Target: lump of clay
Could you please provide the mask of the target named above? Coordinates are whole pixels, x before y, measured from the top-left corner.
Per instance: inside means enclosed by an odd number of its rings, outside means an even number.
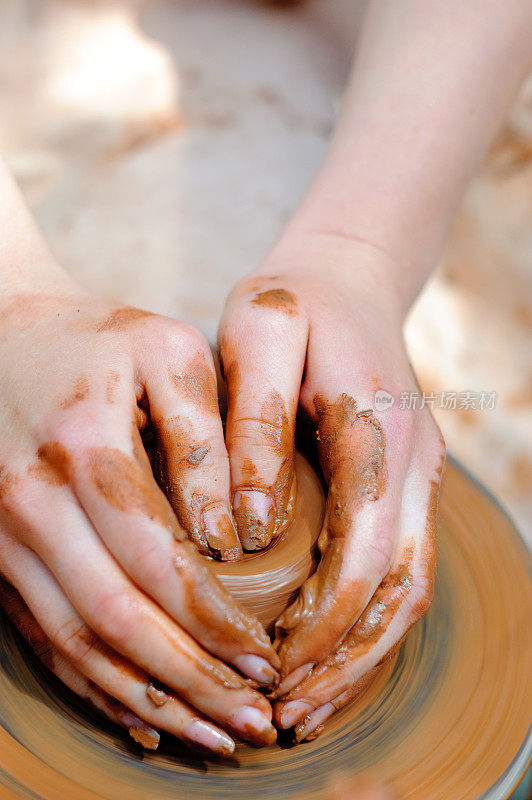
[[[325,497],[319,478],[303,456],[296,453],[297,499],[293,523],[264,551],[246,554],[241,562],[218,562],[209,559],[208,564],[211,570],[238,601],[261,621],[267,630],[294,599],[300,587],[316,566],[316,542],[320,532],[324,515]]]

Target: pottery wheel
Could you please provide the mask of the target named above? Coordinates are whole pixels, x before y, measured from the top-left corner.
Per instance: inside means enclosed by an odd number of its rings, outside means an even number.
[[[532,597],[529,561],[525,548],[506,516],[459,467],[451,462],[447,467],[441,498],[439,524],[439,560],[435,599],[429,613],[412,629],[398,657],[358,701],[335,716],[317,740],[294,746],[283,743],[262,751],[239,744],[231,762],[206,760],[185,750],[174,738],[162,736],[159,752],[142,752],[123,732],[91,713],[38,664],[7,620],[0,615],[0,799],[42,800],[143,800],[228,798],[318,798],[331,772],[370,773],[390,782],[405,800],[502,800],[515,787],[530,758],[532,739],[529,728],[532,711],[532,654],[530,644]]]

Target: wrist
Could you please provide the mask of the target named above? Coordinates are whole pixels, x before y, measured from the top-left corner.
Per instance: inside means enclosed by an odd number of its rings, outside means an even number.
[[[311,289],[314,296],[323,302],[347,304],[354,313],[359,313],[361,309],[372,310],[396,333],[401,332],[409,306],[405,301],[396,280],[401,271],[390,255],[380,248],[365,240],[329,231],[289,225],[272,250],[255,274],[286,276],[289,282],[297,282],[305,293]]]

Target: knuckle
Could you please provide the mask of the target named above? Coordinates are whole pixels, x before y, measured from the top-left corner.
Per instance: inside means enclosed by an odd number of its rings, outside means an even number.
[[[195,352],[199,351],[205,355],[209,355],[210,358],[211,351],[209,344],[204,334],[194,326],[186,324],[182,324],[182,328],[181,335],[187,348]]]
[[[233,417],[228,425],[225,438],[233,444],[241,440],[245,443],[250,442],[259,447],[266,447],[270,449],[285,433],[285,427],[281,420],[277,421],[267,421],[260,417],[251,416],[247,417]]]
[[[51,638],[57,648],[61,651],[70,659],[78,664],[84,661],[88,660],[96,642],[96,637],[94,633],[85,623],[81,623],[79,619],[75,619],[69,621],[61,626]]]
[[[134,600],[126,590],[120,590],[112,593],[105,594],[96,605],[93,614],[93,627],[105,641],[117,650],[121,650],[126,643],[130,640],[134,632],[135,625]]]

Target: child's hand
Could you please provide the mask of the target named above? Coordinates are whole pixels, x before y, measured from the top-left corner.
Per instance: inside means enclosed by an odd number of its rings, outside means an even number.
[[[309,237],[301,248],[278,248],[262,266],[236,287],[227,304],[220,331],[221,355],[228,384],[229,404],[226,438],[230,458],[237,528],[244,547],[255,549],[266,544],[284,527],[292,487],[295,414],[298,404],[316,422],[322,467],[329,486],[326,515],[319,543],[322,556],[317,572],[305,583],[296,602],[277,621],[277,641],[283,675],[274,717],[283,729],[296,725],[297,739],[304,739],[354,696],[430,605],[435,571],[435,523],[438,491],[444,456],[442,438],[429,412],[400,409],[399,394],[417,389],[404,349],[400,316],[384,277],[385,256],[362,244],[338,242],[326,237]],[[376,390],[391,393],[396,403],[384,411],[373,410]]]
[[[230,509],[229,468],[218,409],[215,373],[208,345],[199,332],[183,324],[142,311],[103,303],[81,293],[65,297],[36,295],[13,297],[0,308],[0,572],[22,597],[3,584],[4,604],[22,631],[52,669],[77,691],[109,709],[118,700],[134,713],[125,720],[136,719],[223,754],[231,753],[235,743],[221,728],[263,745],[275,739],[270,704],[223,661],[264,685],[275,685],[278,659],[260,623],[238,606],[205,567],[188,537],[202,550],[223,558],[237,558],[241,552]],[[171,506],[155,480],[140,434],[150,423],[161,455],[158,465]],[[148,687],[151,675],[167,687],[164,694]]]

